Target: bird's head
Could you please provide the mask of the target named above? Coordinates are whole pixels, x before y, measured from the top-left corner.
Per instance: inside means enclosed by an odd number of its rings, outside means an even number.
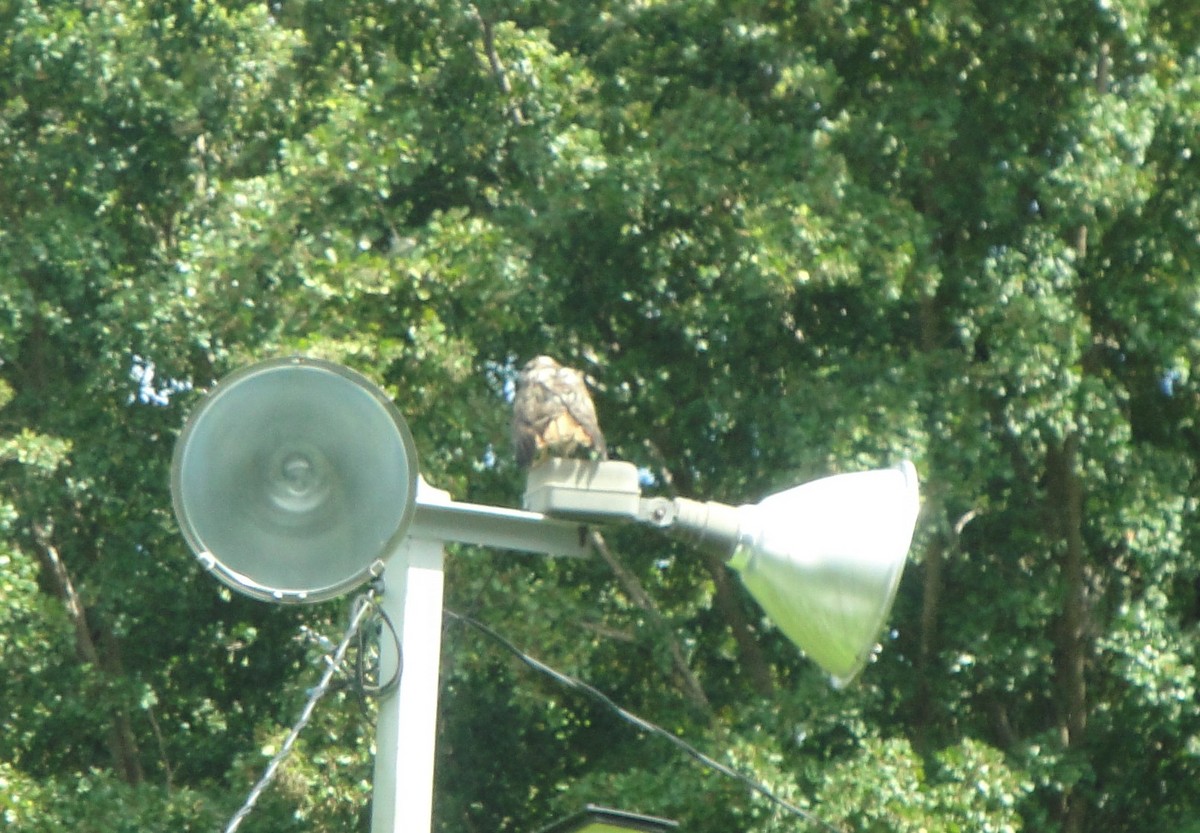
[[[562,366],[554,359],[548,356],[543,355],[539,355],[526,363],[523,368],[523,372],[552,371],[558,371]]]

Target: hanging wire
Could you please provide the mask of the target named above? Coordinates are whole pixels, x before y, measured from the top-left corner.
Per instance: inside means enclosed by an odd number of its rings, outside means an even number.
[[[373,697],[378,698],[392,692],[398,684],[402,673],[403,659],[400,637],[394,623],[390,617],[381,607],[373,604],[369,619],[358,631],[356,637],[354,665],[355,671],[354,687],[361,698]],[[396,664],[387,681],[380,681],[381,672],[378,649],[385,630],[395,647]],[[374,638],[377,631],[380,638]]]
[[[348,690],[356,694],[365,710],[368,698],[378,698],[392,692],[398,684],[402,671],[402,655],[400,637],[390,616],[376,603],[361,623],[347,652],[345,663],[353,668],[352,675],[348,679],[331,683],[331,690]],[[335,643],[323,634],[302,623],[299,629],[303,640],[316,646],[327,654],[332,654],[336,649]],[[386,681],[381,681],[380,643],[385,639],[389,639],[395,648],[397,663]]]
[[[224,833],[234,833],[275,778],[299,736],[310,720],[317,704],[328,691],[352,644],[357,639],[356,686],[363,695],[379,696],[392,690],[399,681],[402,664],[399,637],[393,622],[376,604],[374,590],[355,598],[349,627],[331,656],[324,656],[326,667],[317,686],[310,690],[310,695],[296,722],[240,808],[224,829]],[[841,829],[779,796],[764,784],[710,757],[673,733],[623,708],[602,692],[584,681],[555,669],[523,651],[505,637],[480,621],[446,608],[445,615],[471,627],[496,642],[526,665],[573,690],[581,692],[637,728],[667,741],[700,764],[741,783],[807,823],[819,826],[830,833],[845,833]],[[397,646],[397,667],[386,682],[373,684],[367,681],[372,671],[362,656],[367,652],[363,624],[373,616],[389,631]]]
[[[377,611],[373,591],[359,595],[354,601],[350,623],[344,636],[331,656],[325,656],[326,667],[317,686],[310,690],[309,697],[296,722],[257,782],[251,790],[242,806],[234,815],[224,829],[224,833],[234,833],[253,808],[262,794],[275,778],[281,765],[290,753],[295,742],[311,718],[317,704],[328,690],[333,677],[338,671],[353,640],[358,633],[362,624],[373,611]],[[390,621],[380,613],[390,628]]]
[[[831,833],[846,833],[813,813],[782,798],[765,785],[744,774],[708,756],[678,736],[623,708],[602,692],[584,681],[553,668],[526,653],[506,638],[485,624],[469,616],[445,608],[445,615],[471,627],[496,642],[529,667],[550,677],[567,688],[581,692],[610,710],[627,722],[646,732],[666,740],[699,763],[741,783],[807,823],[818,826]]]

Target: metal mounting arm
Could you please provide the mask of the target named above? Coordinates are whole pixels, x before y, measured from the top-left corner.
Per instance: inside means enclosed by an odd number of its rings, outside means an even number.
[[[671,536],[726,558],[732,555],[738,543],[742,520],[739,508],[716,502],[701,502],[685,498],[641,497],[636,466],[630,463],[617,461],[590,462],[564,459],[550,459],[529,471],[524,503],[526,509],[558,518],[589,522],[638,522],[657,528]]]

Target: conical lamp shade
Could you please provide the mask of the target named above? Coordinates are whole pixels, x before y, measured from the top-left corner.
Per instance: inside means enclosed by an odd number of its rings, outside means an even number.
[[[852,680],[869,659],[892,606],[919,510],[917,473],[911,463],[906,462],[895,468],[827,477],[771,496],[756,505],[739,507],[739,543],[730,563],[769,618],[840,686]]]
[[[363,376],[333,363],[298,357],[263,362],[236,372],[217,385],[190,418],[175,448],[171,482],[174,510],[186,539],[206,568],[231,587],[250,596],[281,602],[316,602],[342,594],[376,575],[406,530],[413,514],[418,470],[414,444],[404,420],[389,399]]]

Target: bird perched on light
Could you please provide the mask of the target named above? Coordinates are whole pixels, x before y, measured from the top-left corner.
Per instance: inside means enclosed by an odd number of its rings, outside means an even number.
[[[595,407],[581,371],[563,366],[549,356],[539,356],[526,363],[517,378],[513,408],[512,435],[518,464],[524,469],[546,457],[571,457],[581,452],[603,460],[607,455],[606,444],[598,423]]]

